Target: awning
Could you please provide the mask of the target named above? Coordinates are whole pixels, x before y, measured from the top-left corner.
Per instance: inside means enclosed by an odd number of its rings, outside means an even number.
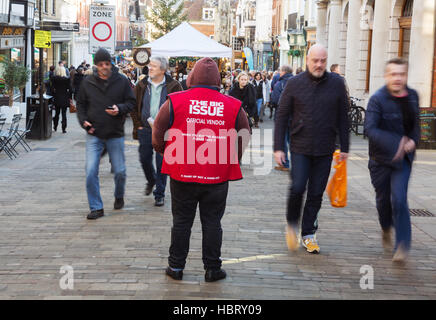
[[[232,58],[232,49],[219,43],[205,35],[191,26],[188,22],[184,22],[170,32],[158,39],[150,43],[140,46],[143,48],[151,48],[151,55],[171,57],[213,57]]]

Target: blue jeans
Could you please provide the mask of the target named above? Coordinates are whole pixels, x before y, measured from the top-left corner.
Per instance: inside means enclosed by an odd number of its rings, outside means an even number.
[[[155,154],[156,170],[153,164],[153,152],[154,154],[152,143],[152,132],[149,128],[145,128],[138,131],[138,139],[140,144],[139,149],[139,154],[140,160],[146,179],[149,184],[156,185],[156,187],[153,193],[156,200],[157,199],[164,198],[167,180],[167,175],[161,174],[161,170],[163,159],[162,155],[156,152]]]
[[[93,211],[103,209],[103,204],[100,193],[99,176],[98,178],[100,160],[103,149],[106,147],[114,172],[115,191],[113,196],[116,198],[123,198],[125,193],[126,173],[124,150],[124,137],[107,139],[108,140],[101,139],[95,136],[87,134],[86,141],[86,183],[87,193],[90,210]]]
[[[259,116],[262,114],[260,114],[262,106],[263,100],[264,99],[258,99],[256,100],[257,108],[257,115]]]
[[[401,243],[407,251],[411,245],[411,223],[407,199],[408,184],[411,172],[411,164],[407,157],[403,161],[402,166],[398,168],[383,165],[373,160],[369,161],[368,167],[370,171],[371,181],[375,189],[376,195],[376,205],[379,217],[379,221],[382,229],[386,231],[394,226],[396,239],[395,246],[395,250]]]
[[[331,168],[332,155],[320,156],[309,156],[292,152],[291,155],[291,177],[292,181],[289,194],[286,219],[289,224],[295,227],[297,226],[300,218],[303,196],[307,188],[307,192],[302,221],[302,236],[314,235],[318,228],[318,214],[321,207],[322,199],[328,180]]]

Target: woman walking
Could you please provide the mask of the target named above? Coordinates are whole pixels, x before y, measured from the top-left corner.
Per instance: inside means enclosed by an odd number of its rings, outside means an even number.
[[[66,116],[67,109],[70,104],[71,95],[72,91],[70,78],[67,77],[66,72],[64,67],[57,66],[55,70],[55,74],[52,80],[53,90],[54,94],[55,116],[53,120],[54,130],[57,131],[60,113],[62,112],[62,132],[66,134],[67,120]]]
[[[249,83],[249,75],[245,72],[241,72],[236,79],[234,86],[230,89],[229,95],[233,97],[242,101],[242,106],[246,112],[249,119],[250,128],[253,124],[251,118],[255,118],[255,127],[258,128],[257,122],[258,122],[257,108],[256,105],[256,93],[253,85]]]
[[[260,72],[256,72],[252,83],[254,87],[256,93],[257,119],[255,118],[255,127],[258,127],[257,122],[260,120],[258,120],[261,116],[262,106],[264,99],[264,81],[262,80],[262,76]],[[263,122],[263,120],[260,121]]]

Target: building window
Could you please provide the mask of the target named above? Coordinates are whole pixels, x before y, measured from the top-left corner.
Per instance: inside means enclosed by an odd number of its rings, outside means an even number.
[[[52,0],[52,14],[55,15],[56,15],[56,0]]]
[[[232,46],[233,50],[237,51],[241,51],[242,49],[242,41],[240,39],[233,37],[232,40]]]
[[[48,6],[49,8],[48,0],[42,0],[43,6],[43,11],[44,13],[48,13]]]
[[[203,8],[203,20],[214,20],[214,9],[212,8]]]

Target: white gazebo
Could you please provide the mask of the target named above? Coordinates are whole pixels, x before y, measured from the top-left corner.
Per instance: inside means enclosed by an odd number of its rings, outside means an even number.
[[[232,58],[232,49],[217,42],[198,31],[187,22],[184,22],[167,34],[152,42],[141,46],[140,48],[151,48],[151,56],[180,57],[197,57],[228,58]]]

